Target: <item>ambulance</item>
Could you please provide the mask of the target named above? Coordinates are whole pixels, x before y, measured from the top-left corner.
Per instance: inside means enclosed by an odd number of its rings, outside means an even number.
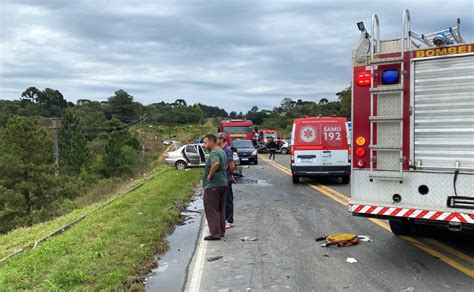
[[[353,74],[352,95],[352,167],[350,212],[355,216],[388,219],[392,232],[399,235],[429,236],[441,229],[456,231],[474,231],[474,44],[465,42],[460,32],[460,19],[455,26],[432,33],[417,33],[411,30],[411,18],[409,10],[405,10],[402,15],[401,36],[394,39],[380,39],[380,21],[377,15],[373,14],[370,34],[361,21],[357,25],[362,34],[352,53]]]
[[[340,177],[343,184],[349,184],[351,169],[349,162],[349,150],[347,137],[346,118],[338,117],[308,117],[296,119],[293,122],[291,138],[291,143],[292,147],[290,160],[293,183],[299,183],[300,177],[318,177],[322,176],[331,177]]]

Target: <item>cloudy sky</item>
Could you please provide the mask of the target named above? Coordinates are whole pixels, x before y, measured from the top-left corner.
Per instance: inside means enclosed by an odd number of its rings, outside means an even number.
[[[467,41],[473,41],[474,1],[377,1],[369,2],[345,1],[222,1],[76,0],[0,0],[0,44],[1,48],[0,99],[17,99],[23,90],[30,86],[58,88],[68,100],[86,99],[105,100],[117,89],[124,89],[144,104],[183,98],[191,103],[198,102],[220,106],[228,110],[247,111],[253,104],[263,108],[271,108],[279,103],[283,97],[299,98],[317,101],[321,98],[335,99],[335,93],[349,85],[351,78],[351,50],[360,36],[354,23],[363,20],[369,28],[371,13],[380,14],[382,38],[395,38],[401,34],[401,15],[404,8],[411,9],[413,30],[420,33],[428,33],[455,25],[456,18],[461,17],[463,35]]]

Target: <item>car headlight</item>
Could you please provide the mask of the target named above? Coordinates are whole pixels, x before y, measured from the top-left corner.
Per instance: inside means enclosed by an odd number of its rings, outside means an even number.
[[[252,156],[258,155],[257,154],[257,150],[255,150],[252,152]]]

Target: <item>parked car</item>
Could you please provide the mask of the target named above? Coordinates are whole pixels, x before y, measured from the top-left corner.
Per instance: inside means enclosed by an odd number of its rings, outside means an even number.
[[[254,145],[252,141],[250,140],[237,139],[237,140],[232,141],[232,146],[233,150],[237,153],[240,160],[240,164],[247,163],[259,164],[258,163],[258,159],[257,150]]]
[[[183,170],[187,168],[194,167],[204,167],[207,159],[209,155],[201,144],[188,144],[186,145],[180,146],[174,151],[169,152],[165,154],[166,157],[165,162],[167,165],[174,166],[179,170]],[[240,165],[240,160],[236,152],[233,156],[235,165]]]

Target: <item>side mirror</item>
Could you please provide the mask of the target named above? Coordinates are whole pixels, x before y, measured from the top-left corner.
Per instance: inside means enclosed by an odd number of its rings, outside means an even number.
[[[231,149],[233,152],[237,152],[237,149],[235,147],[231,147]]]

